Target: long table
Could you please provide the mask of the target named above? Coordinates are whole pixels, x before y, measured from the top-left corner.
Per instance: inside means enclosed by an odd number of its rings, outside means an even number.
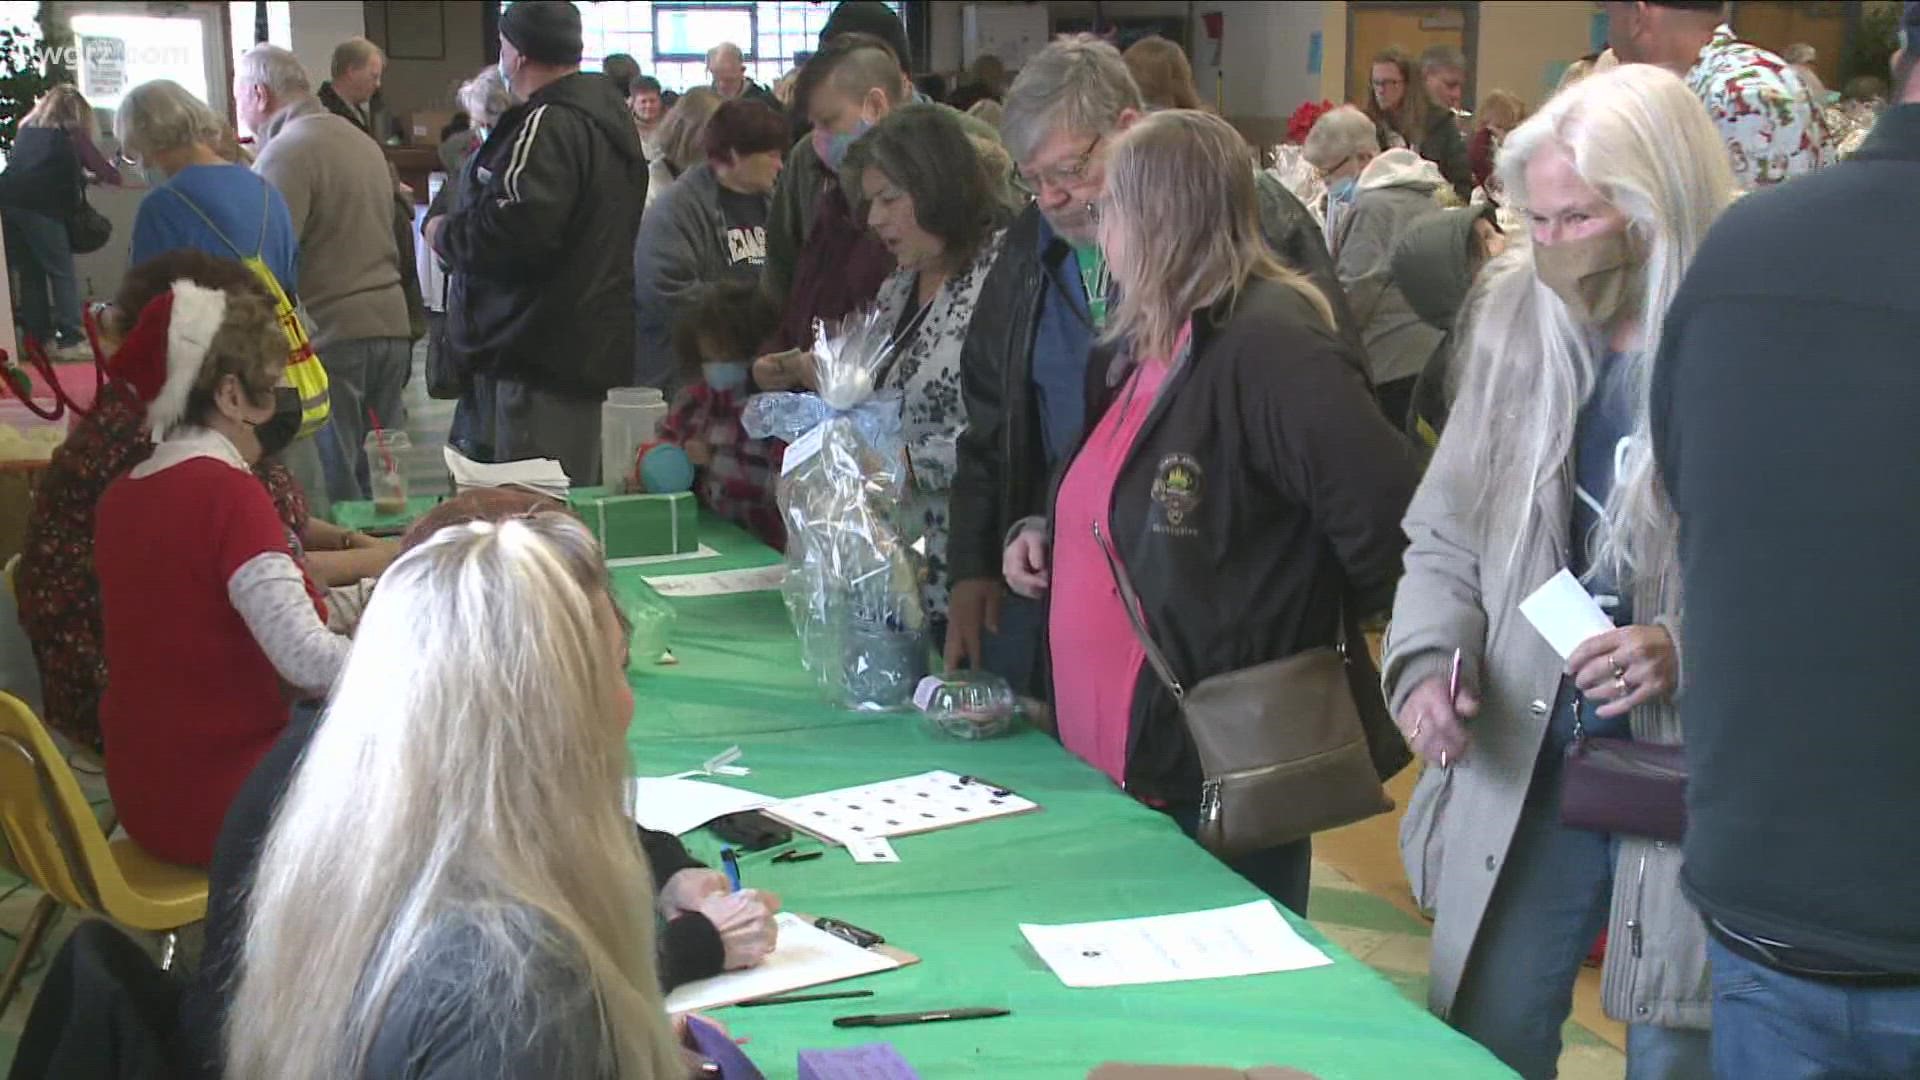
[[[631,673],[638,703],[629,741],[638,775],[677,774],[737,744],[752,775],[732,782],[780,798],[942,769],[989,778],[1041,804],[1041,812],[895,840],[899,864],[857,865],[839,849],[808,863],[770,864],[767,853],[745,856],[741,866],[747,885],[776,891],[789,909],[846,919],[923,958],[921,963],[846,985],[876,990],[875,998],[716,1012],[770,1077],[794,1077],[797,1051],[888,1040],[924,1077],[1069,1078],[1107,1061],[1235,1066],[1290,1065],[1327,1080],[1418,1077],[1423,1080],[1512,1076],[1490,1054],[1407,1001],[1393,986],[1298,919],[1294,924],[1335,961],[1330,967],[1258,977],[1108,989],[1067,989],[1031,951],[1016,926],[1158,915],[1245,903],[1263,895],[1184,837],[1163,815],[1135,803],[1041,732],[972,744],[932,733],[917,716],[854,714],[823,704],[806,672],[777,591],[676,600],[675,667],[638,664]],[[702,537],[718,557],[613,570],[616,577],[677,575],[772,564],[778,557],[745,535],[702,515]],[[1007,1018],[879,1029],[835,1029],[830,1018],[851,1013],[910,1011],[955,1006],[1011,1008]],[[711,857],[719,846],[704,829],[686,837],[695,852]]]

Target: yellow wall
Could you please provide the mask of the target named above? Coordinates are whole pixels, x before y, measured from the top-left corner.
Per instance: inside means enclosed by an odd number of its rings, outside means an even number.
[[[1476,90],[1482,94],[1496,88],[1516,93],[1533,106],[1537,106],[1551,88],[1545,81],[1551,64],[1568,62],[1591,51],[1590,38],[1594,5],[1570,0],[1483,0],[1479,7]],[[1321,95],[1337,102],[1345,98],[1348,3],[1344,0],[1325,0],[1321,3],[1325,56],[1321,79]]]
[[[1516,0],[1486,0],[1480,4],[1480,29],[1477,57],[1476,91],[1480,96],[1499,88],[1516,94],[1536,108],[1553,88],[1546,81],[1552,65],[1566,63],[1591,51],[1592,5],[1581,3],[1545,3]]]

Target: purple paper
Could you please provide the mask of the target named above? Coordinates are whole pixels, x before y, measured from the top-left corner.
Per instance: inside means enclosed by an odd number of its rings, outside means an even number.
[[[696,1050],[706,1061],[718,1066],[722,1080],[764,1080],[764,1076],[733,1040],[718,1028],[695,1017],[688,1017],[688,1025]]]
[[[802,1050],[798,1056],[799,1080],[919,1080],[919,1076],[889,1043],[876,1043],[847,1048],[826,1050]]]

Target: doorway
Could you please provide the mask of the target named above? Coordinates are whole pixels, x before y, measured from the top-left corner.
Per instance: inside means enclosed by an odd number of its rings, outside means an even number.
[[[1860,4],[1844,2],[1761,2],[1743,0],[1732,5],[1731,24],[1740,38],[1779,54],[1796,42],[1811,45],[1817,50],[1813,68],[1829,89],[1840,90],[1843,63],[1851,32],[1858,19]]]
[[[1371,58],[1389,47],[1397,47],[1417,59],[1424,50],[1435,45],[1451,45],[1461,50],[1468,59],[1468,80],[1462,105],[1469,106],[1475,101],[1475,48],[1479,5],[1475,3],[1439,3],[1355,2],[1348,5],[1346,76],[1347,100],[1363,107],[1369,101]],[[1416,74],[1416,85],[1408,88],[1410,92],[1421,92]]]

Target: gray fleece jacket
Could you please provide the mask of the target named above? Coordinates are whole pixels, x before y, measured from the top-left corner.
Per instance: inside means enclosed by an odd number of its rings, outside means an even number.
[[[1420,374],[1445,334],[1420,318],[1405,298],[1393,274],[1392,256],[1409,224],[1440,206],[1440,192],[1451,192],[1437,168],[1407,150],[1390,150],[1376,157],[1361,175],[1352,208],[1340,217],[1334,240],[1335,267],[1362,335],[1372,381],[1376,387]]]

